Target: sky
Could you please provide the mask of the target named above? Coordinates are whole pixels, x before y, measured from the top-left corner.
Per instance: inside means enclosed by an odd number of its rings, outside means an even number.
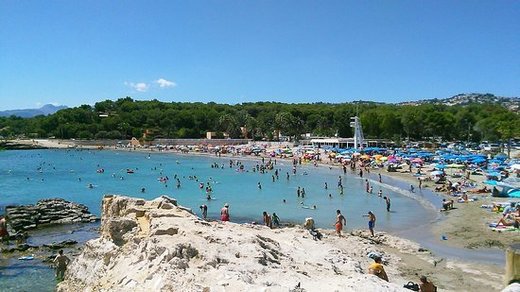
[[[501,96],[520,96],[520,1],[472,0],[388,1],[226,0],[186,0],[122,1],[86,0],[80,1],[0,0],[0,110],[38,107],[47,103],[76,106],[129,96],[138,100],[156,99],[169,102],[212,102],[233,104],[260,101],[277,101],[289,103],[325,102],[339,103],[360,100],[384,102],[398,102],[432,98],[445,98],[461,93],[491,93]]]

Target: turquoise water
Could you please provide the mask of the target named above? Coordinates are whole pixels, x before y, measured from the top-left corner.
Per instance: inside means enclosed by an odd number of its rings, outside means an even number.
[[[366,227],[366,219],[361,216],[370,210],[378,216],[376,229],[390,231],[406,229],[434,218],[433,212],[425,211],[418,201],[402,195],[396,187],[373,182],[373,195],[365,193],[365,180],[353,174],[343,175],[339,168],[304,166],[298,167],[296,175],[292,175],[292,166],[290,161],[277,161],[276,167],[279,171],[279,180],[272,181],[273,171],[262,174],[250,171],[261,160],[240,160],[249,172],[238,172],[235,166],[229,168],[229,158],[219,158],[207,156],[186,156],[167,153],[156,153],[74,150],[33,150],[29,151],[0,151],[0,205],[35,203],[40,198],[59,197],[87,205],[93,213],[99,214],[101,200],[104,194],[122,194],[150,199],[164,194],[177,199],[179,203],[198,212],[201,204],[208,204],[208,217],[217,219],[221,208],[226,202],[230,204],[231,220],[237,222],[261,221],[263,211],[276,212],[282,221],[302,223],[305,217],[313,216],[318,227],[331,228],[334,222],[336,209],[341,209],[348,221],[348,228]],[[199,188],[200,182],[212,184],[214,200],[207,201],[204,189]],[[392,212],[387,212],[384,200],[376,195],[380,188],[392,201]],[[306,189],[305,199],[297,198],[296,191],[298,186]],[[341,176],[345,187],[343,196],[337,187],[338,176]],[[158,178],[168,176],[170,181],[162,184]],[[181,187],[176,188],[175,175],[180,179]],[[210,168],[214,162],[225,168]],[[135,170],[134,174],[127,174],[127,169]],[[190,180],[188,176],[197,176],[198,180]],[[303,208],[316,205],[316,210]],[[324,182],[328,182],[328,190],[324,189]],[[103,167],[104,173],[96,172]],[[256,187],[260,181],[262,189]],[[142,187],[146,189],[145,193],[141,192]],[[291,175],[286,179],[287,171]]]
[[[87,205],[92,212],[100,215],[101,198],[106,194],[120,194],[151,199],[164,194],[177,199],[180,204],[191,208],[198,213],[200,204],[208,204],[208,217],[218,220],[220,208],[226,203],[230,204],[231,221],[238,222],[261,221],[262,212],[277,213],[283,222],[302,223],[306,217],[313,217],[320,228],[333,228],[336,209],[341,209],[348,221],[347,229],[366,228],[367,219],[361,216],[370,210],[377,215],[376,230],[397,231],[428,223],[435,217],[435,213],[421,205],[421,194],[412,194],[401,189],[407,187],[387,178],[383,181],[392,181],[391,185],[373,181],[377,176],[368,177],[374,186],[373,195],[366,194],[364,180],[351,173],[344,175],[339,168],[315,167],[308,165],[298,166],[297,173],[286,178],[286,172],[292,173],[291,161],[277,161],[276,167],[279,171],[279,179],[272,182],[273,171],[262,174],[251,169],[262,160],[257,158],[239,159],[247,171],[239,172],[236,166],[229,167],[229,158],[219,158],[207,156],[189,156],[166,153],[157,153],[75,150],[32,150],[28,151],[0,151],[0,213],[7,204],[34,204],[38,199],[58,197]],[[54,291],[56,282],[51,268],[37,259],[27,262],[10,259],[0,254],[0,291]],[[67,239],[73,239],[81,242],[97,236],[91,225],[58,227],[31,233],[29,243],[39,245]],[[198,188],[200,183],[211,183],[214,200],[207,201],[205,190]],[[376,195],[380,188],[392,201],[392,212],[387,212],[384,200]],[[297,198],[296,191],[298,186],[306,189],[305,199]],[[340,175],[345,186],[343,196],[336,186]],[[169,183],[162,183],[158,179],[165,176],[170,178]],[[181,187],[176,188],[175,175],[180,179]],[[317,205],[315,210],[301,207]],[[126,169],[135,169],[134,174],[128,174]],[[215,163],[224,168],[210,168]],[[328,182],[328,190],[324,189],[324,182]],[[103,167],[104,173],[96,172]],[[197,180],[188,178],[197,175]],[[260,181],[262,189],[257,186]],[[140,192],[145,187],[145,193]]]

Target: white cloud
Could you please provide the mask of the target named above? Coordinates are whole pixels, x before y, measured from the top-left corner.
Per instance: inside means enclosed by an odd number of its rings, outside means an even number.
[[[161,78],[155,81],[155,83],[156,83],[162,88],[175,87],[177,84],[174,82]]]
[[[147,83],[141,82],[136,83],[130,82],[125,82],[125,85],[129,86],[135,90],[141,92],[146,92],[148,90],[149,86]]]

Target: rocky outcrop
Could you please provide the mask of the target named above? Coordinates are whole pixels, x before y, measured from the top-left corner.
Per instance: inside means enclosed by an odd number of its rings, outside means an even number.
[[[11,228],[16,232],[37,228],[43,225],[62,224],[94,222],[94,221],[98,220],[97,216],[91,214],[86,206],[84,205],[71,202],[59,198],[57,199],[46,199],[38,201],[36,205],[11,206],[7,206],[5,210],[7,221]]]
[[[365,274],[366,266],[373,261],[366,254],[374,249],[373,243],[354,237],[341,238],[347,248],[339,247],[332,242],[339,238],[326,236],[322,241],[313,240],[307,231],[299,227],[272,230],[262,226],[254,225],[203,221],[184,208],[178,207],[176,201],[164,196],[151,201],[119,196],[106,196],[102,202],[101,237],[87,242],[81,253],[68,268],[65,280],[58,285],[58,291],[272,291],[403,291],[402,285],[385,282],[375,276]],[[387,271],[394,279],[398,278],[396,269],[388,267]],[[385,256],[386,261],[397,261],[391,256]]]

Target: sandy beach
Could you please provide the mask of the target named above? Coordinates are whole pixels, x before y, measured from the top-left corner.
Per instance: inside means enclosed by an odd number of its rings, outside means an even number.
[[[335,237],[332,230],[324,232],[329,243],[338,248],[348,250],[350,245],[358,243],[349,242],[350,237],[378,247],[379,251],[392,255],[393,265],[389,265],[389,274],[401,283],[410,280],[418,283],[418,275],[424,274],[430,277],[442,290],[451,291],[499,291],[502,287],[503,266],[471,262],[440,257],[427,251],[423,251],[417,243],[390,235],[383,232],[378,232],[375,239],[367,238],[368,232],[364,230],[360,231],[353,231],[351,235],[343,240]],[[506,199],[493,198],[489,195],[477,195],[480,199],[476,202],[462,203],[455,203],[456,209],[440,213],[441,220],[437,220],[431,224],[431,230],[436,238],[447,237],[448,240],[441,242],[445,245],[465,249],[490,248],[504,249],[512,243],[518,242],[518,232],[499,233],[488,228],[488,223],[497,221],[500,215],[479,207],[484,204],[489,204],[496,201],[505,201]],[[74,141],[29,140],[23,142],[50,148],[69,148],[75,145]],[[380,169],[371,171],[373,176],[379,172],[384,176],[391,177],[407,183],[417,185],[417,179],[409,173],[389,172]],[[436,186],[431,182],[424,182],[423,188],[432,190]],[[480,188],[484,178],[474,176],[472,178]],[[185,155],[210,155],[209,153],[191,152]],[[134,151],[150,152],[151,149],[138,149]],[[233,158],[247,158],[249,157],[226,155]],[[449,198],[446,194],[438,193],[439,196]],[[80,148],[87,148],[96,149],[96,146],[85,147]],[[331,166],[327,163],[322,163],[323,166]],[[250,157],[250,159],[258,159],[261,157]],[[368,265],[369,261],[364,260],[364,264]],[[104,149],[115,149],[109,146]],[[180,152],[171,152],[177,154]]]

